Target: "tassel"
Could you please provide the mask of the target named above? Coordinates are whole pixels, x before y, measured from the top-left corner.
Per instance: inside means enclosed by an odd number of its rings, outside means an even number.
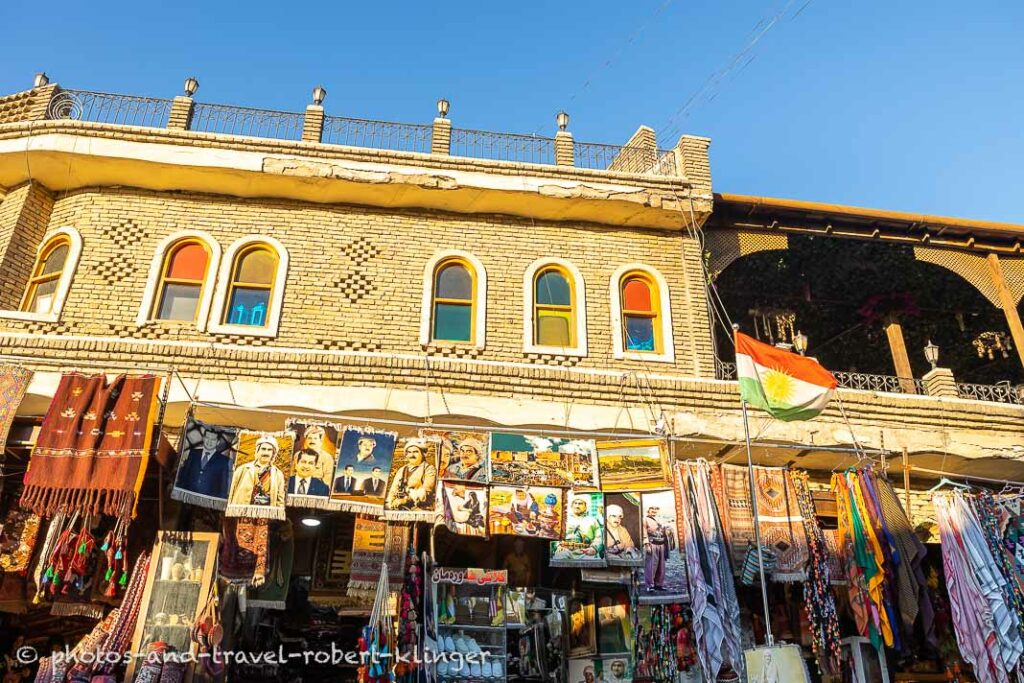
[[[113,569],[109,566],[105,573],[104,580],[104,581],[109,582],[111,579],[113,573]]]
[[[123,553],[121,548],[119,547],[116,551],[114,557],[115,560],[121,560],[123,557]]]
[[[127,580],[127,573],[126,571],[121,574],[120,580],[119,578],[118,584],[123,587],[126,586]]]
[[[43,577],[44,581],[48,581],[54,578],[54,567],[51,563],[47,568],[45,572]]]
[[[108,551],[109,547],[109,541],[105,540],[101,547],[101,552],[105,553]]]

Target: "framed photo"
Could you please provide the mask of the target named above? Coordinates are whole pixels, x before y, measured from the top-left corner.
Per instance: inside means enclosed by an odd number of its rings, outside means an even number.
[[[580,657],[593,655],[597,654],[597,649],[594,599],[592,594],[582,593],[569,599],[567,607],[569,626],[569,634],[568,641],[570,657]]]
[[[606,492],[621,492],[654,490],[671,488],[671,477],[668,444],[664,439],[637,439],[601,442],[597,446],[597,453],[602,489]]]

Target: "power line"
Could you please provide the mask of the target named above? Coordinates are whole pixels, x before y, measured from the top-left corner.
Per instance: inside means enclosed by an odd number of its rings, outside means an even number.
[[[669,119],[657,134],[662,138],[671,139],[680,133],[681,120],[687,117],[692,110],[701,104],[710,103],[716,97],[722,85],[730,76],[743,70],[755,59],[754,50],[763,37],[783,19],[796,0],[789,0],[775,13],[761,18],[754,26],[742,48],[729,59],[723,66],[711,73],[702,84]],[[806,0],[790,19],[796,19],[814,0]]]

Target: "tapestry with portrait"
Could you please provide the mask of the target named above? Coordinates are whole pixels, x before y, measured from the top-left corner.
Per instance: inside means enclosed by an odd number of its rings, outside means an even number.
[[[569,631],[568,641],[569,657],[579,657],[597,654],[595,611],[594,597],[590,593],[577,593],[569,599],[567,607]]]
[[[440,442],[437,438],[401,438],[397,447],[389,478],[384,517],[390,521],[421,521],[434,522],[438,515],[437,502],[437,465]]]
[[[226,509],[238,441],[238,430],[231,427],[222,427],[201,421],[189,414],[179,440],[177,471],[170,498],[195,506],[218,510]]]
[[[395,432],[378,430],[368,427],[346,426],[341,433],[337,460],[330,493],[332,509],[370,514],[381,515],[387,492],[388,479],[392,466],[398,436]]]
[[[287,422],[287,428],[295,433],[295,444],[292,475],[287,479],[287,503],[289,507],[301,507],[319,509],[329,508],[331,488],[336,467],[340,429],[338,425],[325,422],[292,419]]]
[[[446,527],[455,534],[478,537],[488,537],[487,523],[488,507],[489,500],[487,487],[456,481],[442,481],[441,486],[442,508]]]
[[[606,559],[609,566],[624,567],[644,567],[641,527],[640,494],[632,493],[605,493],[605,529]]]
[[[567,507],[565,519],[565,531],[562,539],[551,543],[549,564],[553,567],[606,567],[605,554],[605,521],[604,498],[602,493],[569,491],[567,495]]]
[[[655,604],[681,602],[688,599],[685,563],[685,558],[680,549],[677,534],[676,494],[673,490],[646,492],[641,493],[642,514],[641,528],[644,557],[642,589],[639,601],[648,604]]]
[[[442,480],[463,481],[480,484],[484,484],[488,482],[489,454],[489,434],[483,433],[423,429],[419,432],[422,438],[439,440],[439,476]]]
[[[294,433],[288,430],[279,432],[263,432],[240,430],[238,438],[238,443],[225,516],[284,520],[286,518],[285,507],[287,481],[292,471],[292,458],[295,440]]]
[[[535,486],[527,487],[496,486],[491,485],[489,494],[488,526],[491,534],[513,535],[534,538],[561,540],[564,532],[563,515],[563,490],[559,488]]]

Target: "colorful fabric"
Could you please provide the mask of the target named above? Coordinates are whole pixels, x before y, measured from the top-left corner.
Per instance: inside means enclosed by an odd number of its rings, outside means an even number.
[[[398,436],[395,432],[374,430],[370,428],[345,427],[342,432],[331,492],[331,509],[380,515],[383,511],[388,489],[389,477],[393,467]]]
[[[269,542],[269,521],[262,518],[234,518],[224,517],[218,568],[220,578],[230,582],[250,584],[263,580],[267,573]]]
[[[291,474],[295,435],[290,430],[269,433],[241,430],[238,437],[238,443],[225,517],[261,518],[281,520],[285,519],[286,483]]]
[[[456,481],[443,481],[441,485],[442,508],[446,527],[454,533],[467,536],[484,537],[488,536],[487,521],[489,500],[487,487]]]
[[[761,544],[775,555],[776,564],[769,574],[772,581],[786,582],[802,580],[808,555],[806,534],[791,478],[791,472],[782,468],[755,467],[753,469]],[[756,547],[750,489],[750,472],[747,467],[724,465],[719,467],[725,499],[718,501],[719,513],[723,519],[728,518],[729,545],[734,569],[741,572],[749,547]]]
[[[563,487],[571,486],[573,477],[571,470],[577,453],[591,452],[593,441],[536,435],[495,432],[490,435],[489,481],[503,485]]]
[[[292,473],[287,480],[287,503],[289,507],[324,509],[330,507],[330,493],[336,467],[339,439],[342,427],[333,423],[304,420],[289,420],[286,424],[286,428],[295,434],[295,442]]]
[[[1014,560],[1006,551],[1000,540],[1002,535],[999,529],[1002,515],[991,493],[986,491],[977,494],[972,501],[975,513],[981,524],[984,537],[993,558],[1004,579],[1003,588],[1003,598],[1017,616],[1018,631],[1024,636],[1024,598],[1019,574],[1014,565]]]
[[[247,603],[249,607],[281,610],[285,609],[294,561],[294,533],[291,523],[287,521],[275,525],[270,536],[268,570],[264,582],[260,585],[250,589],[247,595]]]
[[[195,506],[219,510],[226,509],[238,441],[238,430],[230,427],[221,427],[203,422],[189,415],[184,426],[178,448],[178,463],[174,486],[170,498]]]
[[[733,580],[733,573],[716,505],[712,497],[711,467],[704,459],[677,464],[676,476],[677,489],[680,493],[679,518],[678,530],[686,561],[686,576],[691,604],[693,635],[699,661],[707,680],[715,680],[722,671],[730,667],[742,673],[744,664],[739,627],[739,608]]]
[[[157,406],[160,377],[119,375],[108,384],[104,375],[64,374],[45,417],[26,474],[21,506],[43,516],[52,516],[59,511],[106,514],[128,520],[133,517],[148,460]]]
[[[674,490],[641,493],[641,537],[644,556],[642,592],[638,600],[645,604],[658,604],[684,602],[687,598],[687,590],[684,552],[680,545],[677,533],[677,496]]]
[[[0,573],[16,574],[22,576],[27,573],[30,561],[38,538],[42,520],[39,516],[12,506],[8,511],[0,528]]]
[[[605,519],[604,498],[601,493],[589,493],[570,491],[567,495],[568,500],[564,536],[562,540],[551,542],[549,566],[556,567],[606,567],[605,554]]]
[[[439,478],[448,481],[462,481],[480,484],[486,484],[488,480],[489,460],[489,437],[488,433],[460,432],[425,429],[420,431],[421,438],[436,439],[440,442],[439,463]]]
[[[386,562],[388,569],[388,583],[395,590],[399,590],[403,583],[406,552],[411,536],[410,525],[390,524],[384,521],[365,517],[358,517],[355,521],[355,528],[353,536],[351,571],[347,591],[348,597],[373,598],[376,594],[381,572],[381,565]]]
[[[999,572],[985,542],[980,523],[961,494],[934,496],[933,501],[940,533],[944,568],[955,632],[961,655],[973,668],[973,672],[979,683],[1007,683],[1010,673],[1019,663],[1024,646],[1021,641],[1015,612],[1004,602],[1002,585],[1005,581]]]
[[[837,384],[835,377],[814,360],[758,341],[737,331],[735,336],[737,373],[741,397],[747,404],[763,409],[777,419],[785,421],[808,420],[813,418],[825,409]]]
[[[562,539],[564,534],[563,517],[563,490],[559,488],[532,486],[527,488],[491,485],[489,492],[489,503],[488,522],[490,534],[510,535],[557,540]]]
[[[434,521],[438,518],[437,483],[437,465],[440,447],[439,439],[415,437],[400,440],[390,476],[388,492],[384,508],[385,518],[390,521]]]
[[[606,524],[605,547],[606,559],[609,566],[628,567],[644,567],[642,544],[640,498],[639,494],[627,493],[605,493],[605,510]]]
[[[26,393],[33,376],[33,371],[21,367],[10,365],[0,365],[0,449],[4,446],[18,409]]]

